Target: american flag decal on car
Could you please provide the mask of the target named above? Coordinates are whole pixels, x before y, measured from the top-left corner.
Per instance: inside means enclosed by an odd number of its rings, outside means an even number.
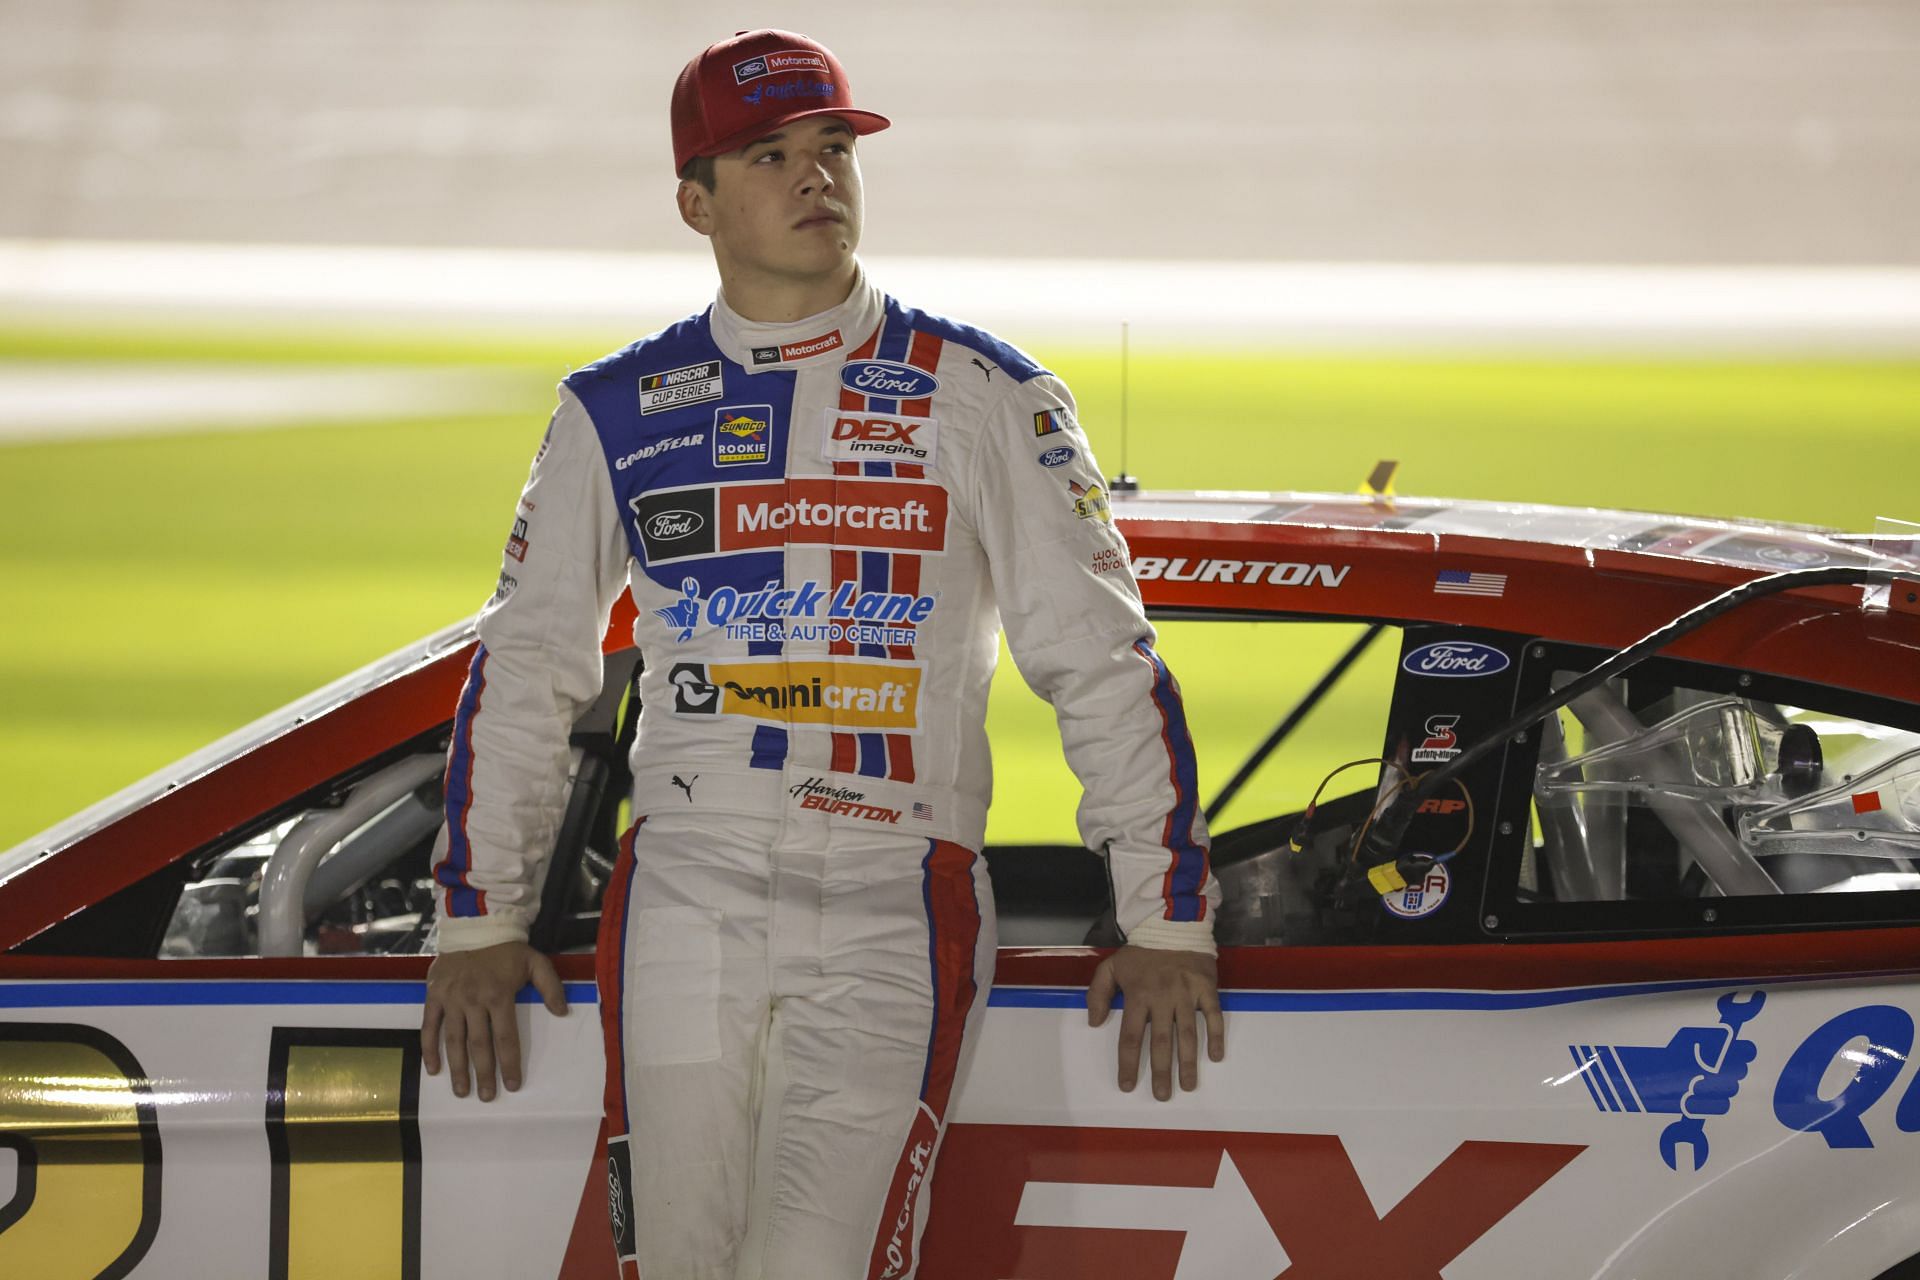
[[[1456,594],[1503,597],[1508,575],[1454,570],[1440,570],[1436,577],[1434,592],[1440,594]]]

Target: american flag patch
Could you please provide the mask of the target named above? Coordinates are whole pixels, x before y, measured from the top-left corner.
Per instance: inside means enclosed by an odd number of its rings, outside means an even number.
[[[1454,570],[1442,570],[1437,573],[1434,589],[1435,593],[1503,597],[1508,575]]]
[[[1067,415],[1065,409],[1048,409],[1034,413],[1034,426],[1036,438],[1060,432],[1067,423]]]
[[[912,814],[914,818],[931,822],[933,818],[933,810],[930,804],[922,802],[913,802],[912,807]]]

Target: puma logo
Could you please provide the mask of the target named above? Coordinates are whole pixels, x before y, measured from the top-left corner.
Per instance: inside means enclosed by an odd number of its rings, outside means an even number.
[[[989,366],[976,357],[971,360],[972,364],[980,369],[990,382],[992,370]]]
[[[676,774],[671,777],[672,784],[684,790],[689,801],[692,802],[692,782],[697,780],[699,775],[695,774],[691,779],[684,780]]]

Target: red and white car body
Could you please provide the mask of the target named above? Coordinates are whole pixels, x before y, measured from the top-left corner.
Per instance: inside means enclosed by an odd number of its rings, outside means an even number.
[[[1289,854],[1297,814],[1216,832],[1229,1056],[1167,1104],[1113,1086],[1114,1030],[1086,1027],[1084,990],[1100,953],[1098,911],[1077,917],[1071,885],[1029,911],[1017,873],[1000,890],[1006,930],[985,1024],[951,1110],[919,1272],[930,1280],[1210,1280],[1717,1276],[1874,1280],[1920,1272],[1920,1076],[1912,1061],[1920,999],[1920,763],[1920,613],[1901,581],[1891,588],[1821,587],[1762,598],[1683,638],[1593,714],[1520,736],[1465,776],[1471,807],[1424,805],[1407,840],[1462,848],[1428,881],[1358,905],[1322,893],[1374,800],[1378,766]],[[422,923],[373,917],[379,884],[346,876],[315,898],[327,864],[432,783],[474,639],[465,623],[343,680],[0,856],[0,1276],[611,1276],[599,1132],[603,1060],[589,953],[560,956],[573,1011],[557,1019],[523,995],[526,1086],[485,1105],[423,1077],[416,1043],[428,943]],[[1382,624],[1402,637],[1381,755],[1438,760],[1532,698],[1726,588],[1783,567],[1848,563],[1913,566],[1912,549],[1806,530],[1614,512],[1314,495],[1120,494],[1112,502],[1155,617]],[[1806,723],[1825,749],[1825,770],[1788,756],[1786,733]],[[615,616],[606,651],[631,663],[629,616]],[[194,940],[237,935],[254,945],[207,955]],[[344,954],[371,937],[408,954]],[[561,939],[590,937],[589,901]]]

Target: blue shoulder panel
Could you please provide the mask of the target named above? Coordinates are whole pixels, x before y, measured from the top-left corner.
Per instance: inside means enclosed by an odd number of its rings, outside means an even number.
[[[889,295],[886,310],[915,330],[930,333],[988,358],[1020,384],[1048,371],[1025,353],[982,329],[947,318],[904,306]]]
[[[577,369],[563,380],[578,395],[584,396],[595,382],[637,379],[641,363],[671,358],[676,352],[684,352],[690,356],[707,351],[712,345],[708,323],[708,312],[703,310]]]

